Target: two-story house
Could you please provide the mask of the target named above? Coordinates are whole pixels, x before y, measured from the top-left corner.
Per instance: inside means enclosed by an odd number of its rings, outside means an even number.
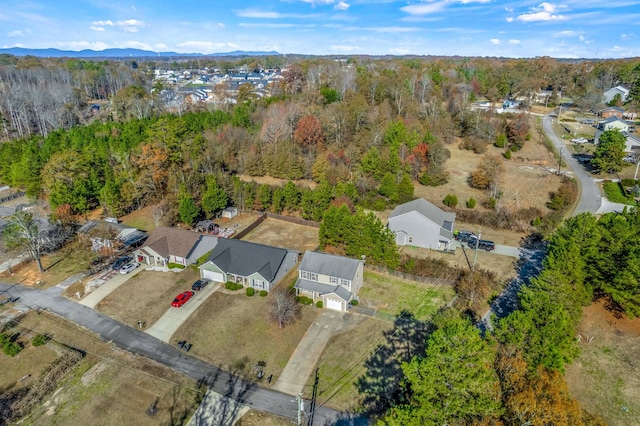
[[[298,277],[294,287],[297,295],[303,295],[311,298],[315,301],[321,300],[326,308],[343,312],[347,310],[347,306],[363,285],[363,269],[364,261],[315,251],[306,251],[299,266]]]

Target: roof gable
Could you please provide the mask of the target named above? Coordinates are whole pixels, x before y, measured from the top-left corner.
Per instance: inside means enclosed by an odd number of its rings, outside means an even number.
[[[304,271],[313,272],[323,275],[335,277],[343,279],[353,280],[359,266],[362,261],[355,259],[314,251],[306,251],[300,264],[299,269]]]
[[[389,217],[389,219],[414,211],[418,213],[442,227],[445,222],[455,222],[455,213],[446,212],[436,206],[423,198],[419,198],[412,201],[397,206],[392,212]]]
[[[274,279],[289,250],[235,239],[219,239],[217,246],[214,248],[208,259],[226,273],[230,273],[242,276],[248,276],[257,272],[270,282]]]
[[[151,234],[147,240],[145,246],[150,248],[158,254],[165,257],[172,255],[186,258],[193,249],[195,245],[199,242],[201,235],[195,232],[181,229],[166,227],[157,227]]]

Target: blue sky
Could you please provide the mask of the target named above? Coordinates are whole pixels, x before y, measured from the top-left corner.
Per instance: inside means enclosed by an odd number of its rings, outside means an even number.
[[[156,51],[213,53],[237,50],[252,50],[324,55],[333,54],[393,54],[529,57],[542,56],[573,58],[616,58],[640,56],[640,0],[564,0],[560,1],[446,0],[415,1],[375,0],[249,0],[157,1],[81,0],[15,1],[0,0],[0,47],[55,48],[73,50],[133,47]]]

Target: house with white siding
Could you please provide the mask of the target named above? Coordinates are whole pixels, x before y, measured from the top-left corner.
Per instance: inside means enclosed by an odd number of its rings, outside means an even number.
[[[423,198],[420,198],[397,206],[392,212],[388,221],[388,227],[395,235],[396,244],[401,247],[406,245],[445,251],[450,249],[450,245],[454,238],[453,233],[456,213],[444,211]]]

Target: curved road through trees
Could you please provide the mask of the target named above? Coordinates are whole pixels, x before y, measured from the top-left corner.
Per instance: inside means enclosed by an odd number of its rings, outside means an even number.
[[[518,300],[517,296],[522,286],[539,273],[542,267],[542,262],[546,254],[543,250],[531,250],[520,248],[521,253],[518,272],[517,276],[509,283],[505,289],[492,303],[489,310],[485,314],[478,325],[483,331],[492,328],[491,319],[494,315],[499,319],[505,317],[518,308]],[[554,112],[542,118],[542,127],[545,134],[560,155],[563,161],[572,171],[579,183],[580,197],[577,205],[573,211],[573,215],[588,212],[594,214],[599,211],[603,202],[601,191],[588,171],[572,156],[572,152],[566,147],[564,140],[555,134],[552,127],[553,121],[558,114]]]

